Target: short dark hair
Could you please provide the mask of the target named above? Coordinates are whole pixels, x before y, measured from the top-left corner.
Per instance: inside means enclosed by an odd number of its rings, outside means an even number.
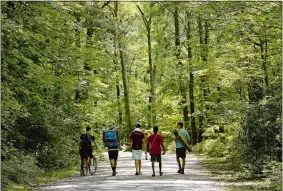
[[[154,126],[153,129],[154,133],[158,132],[158,126]]]
[[[91,129],[90,125],[89,127],[88,125],[86,128],[86,131],[90,131]]]
[[[141,124],[139,123],[137,123],[136,127],[139,128],[141,127]]]
[[[182,122],[178,122],[177,125],[181,127],[183,127],[183,123]]]

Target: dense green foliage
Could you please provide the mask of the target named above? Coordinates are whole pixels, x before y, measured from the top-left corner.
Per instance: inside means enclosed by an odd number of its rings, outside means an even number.
[[[112,123],[119,126],[124,144],[128,144],[128,134],[137,122],[141,122],[144,130],[151,131],[151,123],[156,122],[165,137],[167,148],[174,148],[173,136],[170,132],[175,129],[177,121],[186,121],[186,127],[190,133],[194,151],[212,156],[226,156],[238,161],[255,174],[274,168],[273,161],[281,161],[282,110],[281,101],[282,75],[281,2],[121,2],[117,3],[111,2],[14,2],[2,2],[1,82],[2,108],[1,116],[2,184],[5,189],[8,183],[30,184],[38,174],[56,170],[72,168],[78,161],[77,145],[79,134],[84,131],[85,125],[91,125],[97,140],[101,143],[101,130]],[[15,174],[13,168],[21,169]],[[152,62],[148,62],[150,51]],[[27,164],[18,168],[23,161]]]

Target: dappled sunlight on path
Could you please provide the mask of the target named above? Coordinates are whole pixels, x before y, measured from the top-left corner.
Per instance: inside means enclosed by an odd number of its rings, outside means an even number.
[[[49,185],[44,186],[36,190],[48,190],[52,191],[67,190],[73,191],[78,190],[88,190],[86,191],[95,190],[111,190],[122,191],[126,190],[145,191],[154,191],[158,190],[167,191],[186,191],[184,190],[192,191],[196,190],[203,191],[221,191],[226,190],[213,180],[214,178],[207,170],[200,165],[196,157],[192,154],[187,155],[187,159],[185,171],[185,175],[177,174],[178,169],[174,153],[166,153],[163,157],[163,176],[159,176],[158,169],[158,162],[155,166],[156,172],[156,176],[152,177],[151,163],[150,160],[144,160],[144,155],[142,162],[142,175],[135,176],[135,171],[134,162],[131,158],[131,152],[119,152],[117,172],[117,176],[112,176],[112,171],[108,159],[107,153],[104,153],[104,157],[108,160],[98,163],[98,172],[95,175],[91,176],[80,177],[78,172],[73,177],[58,181]]]

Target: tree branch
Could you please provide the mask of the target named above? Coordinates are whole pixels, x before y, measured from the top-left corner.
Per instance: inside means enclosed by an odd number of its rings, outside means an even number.
[[[145,15],[139,6],[140,5],[136,5],[141,14],[145,25],[148,31],[149,31],[149,24],[145,16]]]
[[[102,7],[100,8],[102,9],[110,3],[110,1],[109,1],[105,3],[104,3]]]

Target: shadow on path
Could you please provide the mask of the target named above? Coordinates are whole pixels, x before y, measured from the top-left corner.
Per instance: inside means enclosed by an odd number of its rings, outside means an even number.
[[[134,162],[131,158],[131,152],[119,152],[117,172],[117,176],[112,176],[112,171],[108,159],[108,154],[104,152],[104,156],[108,160],[98,163],[98,170],[96,174],[92,176],[87,176],[83,177],[79,176],[79,172],[72,177],[58,181],[47,186],[43,186],[35,191],[51,191],[68,190],[73,191],[80,190],[89,191],[93,190],[104,191],[108,190],[123,191],[127,190],[144,191],[178,191],[221,191],[226,190],[214,181],[214,177],[203,167],[199,163],[198,159],[194,155],[190,154],[187,155],[185,173],[184,175],[176,173],[178,169],[174,153],[166,153],[162,158],[163,167],[162,170],[164,174],[163,176],[159,176],[158,170],[158,163],[155,164],[156,176],[152,177],[151,163],[150,160],[144,160],[144,155],[142,162],[142,175],[136,176]]]

